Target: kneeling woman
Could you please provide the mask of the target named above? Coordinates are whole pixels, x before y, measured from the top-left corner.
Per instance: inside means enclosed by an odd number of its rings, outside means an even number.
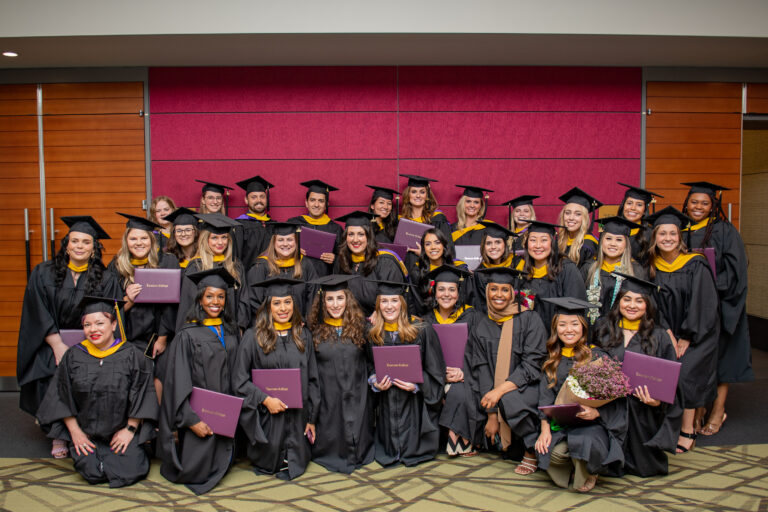
[[[536,457],[533,450],[538,433],[538,385],[541,365],[545,356],[546,330],[536,312],[523,310],[515,299],[513,284],[518,272],[507,267],[478,270],[484,274],[488,282],[486,289],[488,315],[480,319],[470,335],[470,342],[475,348],[473,368],[479,383],[480,404],[487,413],[485,432],[489,445],[495,444],[496,434],[500,436],[502,452],[512,447],[511,457],[516,458],[524,452],[522,461],[515,470],[516,474],[527,475],[536,471]]]
[[[238,345],[237,328],[234,323],[227,292],[236,282],[225,268],[220,267],[188,275],[189,279],[197,285],[197,293],[193,305],[185,314],[187,322],[176,335],[168,350],[166,376],[164,383],[158,447],[158,454],[162,461],[161,474],[171,482],[184,484],[198,495],[207,492],[217,485],[229,469],[234,453],[233,439],[213,433],[210,427],[200,419],[190,406],[190,396],[194,387],[225,394],[231,394],[231,373]]]
[[[375,460],[385,466],[402,462],[408,467],[434,458],[439,448],[440,434],[438,424],[445,380],[445,366],[438,338],[432,326],[421,322],[413,323],[407,314],[408,308],[405,299],[407,285],[391,282],[379,282],[374,321],[369,333],[369,340],[372,347],[410,344],[419,346],[422,366],[423,383],[417,384],[383,376],[380,380],[375,373],[369,379],[372,389],[379,394],[376,411]]]
[[[614,306],[608,315],[600,319],[595,339],[599,347],[614,358],[623,361],[625,353],[629,351],[673,361],[677,359],[675,348],[667,332],[655,324],[656,309],[652,297],[657,285],[629,275],[617,274],[625,279],[621,282],[621,291]],[[644,477],[668,474],[667,456],[664,451],[674,454],[683,410],[676,404],[667,404],[653,398],[645,386],[634,389],[634,395],[617,401],[627,408],[627,433],[624,445],[625,463],[624,469],[628,473]]]
[[[309,329],[303,326],[302,317],[295,303],[291,289],[301,281],[277,277],[259,283],[265,290],[265,302],[256,314],[255,326],[248,329],[243,335],[233,377],[233,384],[236,394],[245,399],[239,421],[248,439],[247,454],[258,473],[275,474],[278,478],[289,480],[297,477],[304,473],[311,457],[310,443],[314,443],[316,439],[315,425],[319,409],[319,388],[314,346]],[[299,368],[301,375],[301,392],[303,408],[290,410],[283,401],[268,394],[252,383],[252,369],[282,369]]]
[[[152,382],[152,367],[141,351],[133,345],[113,336],[117,326],[115,299],[87,297],[83,301],[84,306],[82,324],[87,339],[65,352],[38,412],[38,421],[51,439],[67,439],[76,470],[91,484],[108,482],[110,487],[120,487],[133,484],[146,477],[151,465],[143,444],[154,436],[153,424],[157,416],[157,400]]]
[[[547,472],[555,484],[567,489],[573,473],[573,487],[580,492],[589,492],[594,488],[599,474],[606,471],[617,472],[623,463],[622,442],[626,427],[620,410],[614,402],[599,409],[582,405],[582,410],[575,416],[588,422],[586,426],[563,426],[552,424],[542,413],[541,418],[541,432],[535,444],[539,467]],[[549,406],[555,404],[555,399],[573,367],[588,364],[592,359],[592,351],[587,342],[587,322],[584,310],[594,307],[591,303],[570,297],[544,299],[557,306],[552,323],[552,332],[546,344],[548,356],[542,367],[543,375],[539,385],[539,406]]]
[[[347,282],[355,276],[331,275],[319,279],[314,282],[322,288],[315,300],[309,319],[316,355],[319,383],[321,391],[316,426],[317,439],[312,447],[312,459],[327,469],[349,474],[353,471],[373,461],[373,431],[372,398],[367,382],[370,371],[365,335],[366,325],[362,310],[347,286]]]

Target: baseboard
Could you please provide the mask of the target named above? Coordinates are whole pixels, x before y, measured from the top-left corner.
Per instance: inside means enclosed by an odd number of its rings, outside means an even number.
[[[0,392],[19,391],[18,382],[16,377],[0,377]]]

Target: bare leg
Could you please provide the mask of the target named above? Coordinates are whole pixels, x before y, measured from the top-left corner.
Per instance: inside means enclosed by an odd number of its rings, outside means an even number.
[[[682,416],[681,431],[690,434],[694,434],[694,423],[695,409],[685,409]],[[680,436],[678,440],[678,445],[690,450],[695,442],[695,439],[691,439],[683,436]],[[684,453],[678,449],[677,453]]]
[[[161,379],[155,378],[154,380],[154,384],[156,391],[158,401],[159,405],[161,402],[163,386],[162,381],[159,380]]]
[[[717,396],[714,402],[709,416],[707,420],[707,424],[702,428],[698,432],[704,435],[713,435],[719,432],[721,426],[725,419],[725,404],[729,388],[729,383],[720,383],[717,388]]]

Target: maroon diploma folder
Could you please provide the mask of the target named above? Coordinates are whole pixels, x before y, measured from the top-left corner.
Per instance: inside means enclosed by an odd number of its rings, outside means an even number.
[[[193,386],[189,401],[190,406],[200,419],[208,425],[215,434],[233,438],[234,437],[239,417],[243,402],[242,398],[237,397],[195,387]]]
[[[86,339],[83,329],[61,329],[59,333],[63,342],[69,347],[71,347],[80,343]]]
[[[434,227],[430,224],[426,224],[409,220],[404,218],[399,220],[398,226],[394,241],[395,244],[408,246],[408,248],[417,249],[419,245],[424,232]]]
[[[374,362],[377,381],[381,381],[385,376],[389,376],[391,380],[398,379],[405,382],[418,383],[423,383],[423,377],[420,350],[419,345],[397,345],[393,346],[373,346],[373,353]]]
[[[627,351],[624,356],[622,371],[629,378],[632,389],[643,385],[647,386],[651,398],[668,403],[673,403],[677,387],[681,365],[681,363],[634,352]]]
[[[705,256],[712,271],[714,279],[717,280],[716,259],[716,255],[715,248],[711,247],[706,248],[692,249],[692,252],[696,252]]]
[[[300,248],[303,249],[307,256],[319,259],[323,253],[334,253],[336,242],[336,235],[334,234],[306,227],[302,227],[300,238]]]
[[[465,323],[455,323],[451,324],[432,324],[438,336],[440,343],[446,366],[460,369],[463,368],[464,354],[468,336],[468,325]]]
[[[378,245],[380,249],[385,249],[390,251],[394,253],[399,256],[401,260],[405,261],[407,253],[407,246],[398,244],[390,243],[379,242]]]
[[[255,386],[271,397],[280,399],[288,408],[295,409],[299,409],[303,408],[301,380],[301,370],[298,368],[286,368],[284,369],[252,369],[252,381]]]
[[[559,425],[574,426],[586,423],[586,421],[576,416],[583,408],[578,404],[560,404],[562,405],[542,406],[538,407],[548,418],[556,421]]]
[[[456,259],[465,262],[467,265],[469,270],[474,271],[480,264],[482,260],[480,245],[455,245]]]
[[[135,299],[135,303],[178,303],[180,296],[181,269],[136,269],[134,276],[134,283],[142,285],[142,289]]]

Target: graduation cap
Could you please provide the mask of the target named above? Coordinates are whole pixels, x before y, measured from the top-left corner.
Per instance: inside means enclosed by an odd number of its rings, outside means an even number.
[[[541,197],[537,195],[522,195],[507,201],[501,204],[503,206],[507,206],[513,209],[525,205],[533,205],[533,200]]]
[[[203,289],[207,287],[211,287],[225,290],[235,284],[235,278],[223,267],[217,267],[212,269],[196,272],[186,276],[195,283],[198,290]]]
[[[454,185],[460,188],[464,188],[462,195],[467,197],[474,198],[478,198],[482,199],[488,197],[488,194],[484,194],[483,192],[489,193],[494,192],[493,190],[481,187],[466,185]]]
[[[687,226],[690,222],[690,219],[677,209],[671,206],[668,206],[663,209],[655,213],[647,218],[647,221],[655,227],[664,224],[673,224],[680,228]]]
[[[268,194],[270,188],[274,188],[274,185],[270,183],[262,177],[257,175],[251,178],[237,182],[236,185],[243,189],[246,193],[246,195],[252,192],[265,192]]]
[[[409,283],[389,281],[372,280],[368,279],[367,281],[378,284],[377,292],[377,296],[386,295],[399,295],[404,296],[408,293],[409,287]]]
[[[359,277],[358,275],[338,274],[333,274],[325,276],[310,281],[310,284],[319,285],[323,292],[330,292],[348,289],[348,281]]]
[[[219,184],[202,180],[196,179],[195,181],[203,184],[202,190],[200,194],[204,196],[207,191],[210,191],[224,195],[228,194],[227,190],[234,190],[234,188]]]
[[[126,301],[120,299],[95,296],[84,296],[78,306],[83,311],[83,315],[100,312],[103,313],[115,313],[117,307],[123,307]]]
[[[560,200],[567,204],[572,203],[578,204],[585,207],[590,214],[604,204],[577,187],[575,187],[570,190],[558,198]]]
[[[74,231],[88,234],[97,240],[110,239],[110,237],[96,221],[90,216],[66,216],[60,218],[69,228],[69,234]]]
[[[430,182],[437,182],[438,180],[417,175],[407,174],[401,174],[398,176],[408,178],[407,187],[429,187]]]
[[[118,214],[128,219],[126,226],[127,229],[137,229],[147,231],[152,231],[161,227],[160,225],[152,221],[145,218],[129,214],[119,212],[115,212]]]
[[[285,236],[301,232],[301,225],[297,223],[291,222],[281,222],[271,221],[266,223],[267,226],[271,228],[272,235]]]
[[[309,192],[319,193],[324,194],[327,198],[330,192],[339,190],[339,189],[324,182],[320,180],[311,180],[300,183],[300,185],[307,188]]]
[[[446,282],[460,284],[470,276],[470,272],[455,266],[445,264],[438,267],[426,274],[427,281],[438,282]]]
[[[599,304],[594,304],[585,300],[572,297],[555,297],[545,298],[541,297],[540,300],[553,304],[556,306],[555,314],[577,315],[586,316],[587,309],[598,308]]]
[[[283,277],[273,277],[251,285],[255,287],[263,288],[267,297],[283,297],[292,296],[293,292],[293,285],[302,284],[303,281],[295,279]]]
[[[690,193],[704,193],[711,196],[711,197],[715,197],[715,194],[719,191],[725,191],[731,189],[725,187],[708,182],[702,181],[696,182],[681,183],[682,185],[690,187]]]
[[[366,187],[371,188],[373,191],[372,201],[380,197],[389,200],[393,200],[398,193],[396,190],[390,188],[373,185],[366,185]]]
[[[632,229],[640,228],[640,225],[618,216],[612,216],[599,219],[597,221],[602,229],[603,233],[608,233],[618,235],[622,235],[626,237],[630,236]]]
[[[649,296],[650,296],[661,288],[656,284],[640,278],[631,275],[616,271],[611,274],[623,278],[621,285],[621,290],[625,290]]]
[[[620,182],[616,182],[622,186],[627,187],[627,191],[625,193],[625,199],[628,197],[644,201],[647,205],[653,202],[655,202],[654,197],[664,198],[663,196],[647,190],[631,185]]]
[[[233,227],[237,227],[239,224],[232,219],[220,213],[210,213],[208,214],[197,214],[194,216],[204,222],[201,229],[211,232],[211,233],[220,235],[229,233]]]
[[[479,268],[474,271],[488,276],[488,283],[507,284],[514,285],[516,279],[524,277],[524,273],[522,271],[509,267],[494,267],[490,268]]]
[[[364,227],[370,225],[375,215],[369,212],[364,212],[357,210],[339,217],[333,220],[340,222],[345,222],[347,227],[352,226]]]
[[[196,226],[199,221],[196,216],[196,212],[184,207],[180,207],[175,210],[171,213],[166,216],[165,220],[171,221],[174,226],[183,225],[191,225]]]
[[[529,226],[527,230],[528,233],[536,232],[539,233],[546,233],[552,236],[555,236],[557,228],[564,228],[563,226],[536,220],[529,221]]]
[[[499,224],[491,221],[483,220],[478,222],[485,227],[485,231],[487,235],[493,238],[498,238],[506,240],[509,237],[514,237],[518,235]]]

